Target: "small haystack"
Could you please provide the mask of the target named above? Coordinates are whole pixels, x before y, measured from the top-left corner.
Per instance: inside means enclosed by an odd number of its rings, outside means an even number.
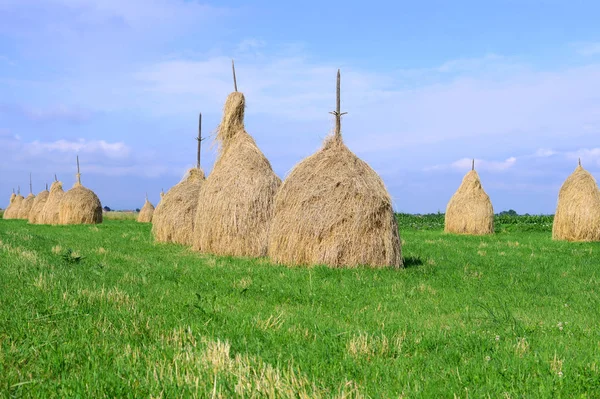
[[[47,201],[49,196],[48,185],[46,184],[45,190],[41,192],[36,196],[28,218],[29,223],[34,224],[42,224],[41,217],[44,206]]]
[[[150,223],[152,222],[153,214],[155,210],[155,207],[150,203],[146,193],[146,197],[145,202],[143,206],[138,215],[137,222],[144,223]]]
[[[216,139],[220,146],[218,158],[210,175],[203,184],[199,192],[195,224],[193,248],[202,252],[220,255],[247,256],[257,257],[266,255],[267,251],[269,229],[273,215],[274,197],[282,181],[274,173],[268,160],[257,146],[253,138],[245,131],[244,124],[245,99],[243,94],[237,91],[234,72],[234,86],[236,90],[228,96],[225,104],[223,118],[218,130]]]
[[[73,187],[65,193],[59,205],[59,224],[95,224],[102,223],[103,218],[101,202],[97,196],[93,191],[82,186],[80,179],[79,161],[77,156],[77,169],[76,182]]]
[[[152,232],[157,242],[171,242],[186,245],[192,245],[193,239],[194,224],[198,202],[198,195],[201,187],[205,179],[205,175],[200,166],[201,144],[203,139],[201,136],[201,113],[199,119],[199,128],[197,140],[198,145],[197,150],[197,163],[196,167],[189,170],[180,182],[165,193],[161,192],[161,199],[154,212],[152,222]]]
[[[36,224],[50,224],[54,225],[59,224],[59,206],[64,194],[62,182],[58,181],[55,174],[55,181],[51,184],[49,195],[47,200],[37,220]]]
[[[9,219],[11,218],[12,206],[16,197],[15,190],[14,192],[14,188],[13,187],[12,193],[9,200],[9,204],[5,209],[3,214],[3,218],[5,219]]]
[[[14,200],[11,204],[8,216],[6,216],[6,212],[4,218],[7,219],[19,219],[20,211],[24,198],[20,193],[20,186],[18,186],[17,193],[17,194],[14,199]]]
[[[553,224],[552,238],[557,240],[578,241],[600,241],[600,193],[595,178],[582,167],[580,162],[574,172],[566,179],[561,188],[559,193],[558,202]]]
[[[449,233],[479,235],[494,234],[494,211],[489,197],[483,189],[479,176],[474,168],[474,159],[472,165],[472,170],[466,174],[460,186],[448,203],[445,216],[445,232]]]
[[[30,175],[30,192],[28,196],[24,199],[19,210],[18,218],[20,219],[27,220],[29,219],[29,214],[32,208],[33,204],[35,200],[35,196],[32,191],[32,187],[31,172]]]
[[[368,164],[361,160],[344,145],[341,135],[340,87],[340,75],[338,69],[337,88],[336,127],[334,135],[327,138],[322,148],[316,153],[299,163],[289,174],[275,198],[274,216],[269,239],[269,256],[276,263],[300,265],[313,265],[324,264],[335,267],[351,267],[360,265],[402,267],[401,247],[396,219],[393,211],[391,199],[380,177]]]

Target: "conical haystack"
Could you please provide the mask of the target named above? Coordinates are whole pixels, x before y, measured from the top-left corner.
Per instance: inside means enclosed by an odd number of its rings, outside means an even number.
[[[35,201],[35,196],[32,191],[31,173],[30,176],[30,192],[28,196],[24,199],[19,210],[18,218],[21,219],[28,220],[29,218],[29,214],[33,205],[34,199]]]
[[[344,145],[341,135],[341,117],[339,97],[339,74],[338,70],[338,98],[336,112],[336,129],[334,135],[326,139],[322,149],[298,164],[285,180],[275,198],[274,216],[269,239],[269,256],[275,263],[302,265],[313,265],[324,264],[335,267],[351,267],[360,265],[402,267],[401,248],[397,223],[393,210],[391,199],[380,177],[368,164],[361,160]]]
[[[163,242],[170,242],[188,245],[192,245],[195,218],[200,188],[204,181],[204,174],[202,170],[197,168],[191,168],[186,174],[180,183],[171,188],[164,195],[154,211],[152,222],[152,232],[156,241]]]
[[[155,210],[155,208],[148,200],[147,195],[143,206],[138,215],[137,221],[141,223],[148,223],[152,222],[153,214]]]
[[[479,176],[474,169],[474,162],[472,170],[466,174],[460,186],[448,203],[445,216],[445,232],[449,233],[479,235],[494,234],[494,213],[492,204],[489,197],[483,189]]]
[[[3,216],[4,219],[11,219],[12,207],[16,197],[16,195],[13,187],[13,191],[11,195],[9,200],[9,204],[4,211]]]
[[[559,192],[557,208],[554,218],[552,235],[553,239],[572,241],[600,241],[600,193],[596,181],[592,175],[579,165],[575,170],[564,182]]]
[[[46,184],[46,189],[38,194],[35,198],[30,212],[28,220],[30,224],[38,224],[42,223],[41,219],[41,215],[46,202],[47,202],[49,195],[48,188]]]
[[[65,193],[59,205],[59,224],[95,224],[102,223],[103,218],[101,202],[95,193],[91,190],[84,187],[80,182],[79,161],[77,157],[77,162],[78,172],[76,176],[76,182],[73,187]]]
[[[203,184],[199,193],[195,224],[193,248],[202,252],[220,255],[249,256],[257,257],[266,255],[269,230],[273,214],[274,197],[282,181],[274,173],[268,160],[257,146],[254,140],[244,129],[244,117],[245,99],[243,94],[237,91],[230,94],[226,101],[223,118],[216,139],[220,145],[218,158],[210,175]]]
[[[64,194],[62,182],[58,181],[55,174],[55,180],[52,184],[50,189],[48,198],[36,222],[38,224],[53,224],[51,225],[59,224],[59,206]]]
[[[20,214],[20,211],[24,198],[20,193],[20,186],[17,191],[17,194],[12,202],[9,210],[8,211],[8,217],[5,212],[4,218],[7,219],[18,219]]]

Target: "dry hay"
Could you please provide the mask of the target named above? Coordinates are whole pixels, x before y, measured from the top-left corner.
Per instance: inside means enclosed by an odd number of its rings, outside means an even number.
[[[6,219],[11,219],[12,207],[13,204],[16,197],[16,195],[14,192],[14,188],[13,191],[10,197],[9,204],[5,210],[4,209],[3,218]]]
[[[225,104],[223,119],[216,138],[220,145],[218,158],[210,175],[201,187],[198,197],[198,204],[195,221],[193,248],[202,252],[223,255],[246,256],[266,256],[269,229],[273,213],[274,196],[282,181],[274,173],[268,160],[260,150],[253,139],[244,129],[244,115],[245,99],[242,93],[234,92],[229,95]]]
[[[49,191],[46,189],[38,194],[35,198],[28,218],[29,223],[34,224],[38,224],[42,223],[41,219],[41,215],[46,202],[47,202],[49,195]]]
[[[62,199],[64,195],[62,184],[59,180],[52,183],[50,190],[49,195],[39,216],[36,223],[41,224],[59,224],[59,206]]]
[[[7,209],[7,212],[5,212],[4,217],[6,219],[19,219],[20,209],[24,200],[24,198],[19,192],[15,197],[13,201],[10,205],[10,209]],[[5,214],[8,212],[8,215]]]
[[[198,203],[198,196],[200,188],[204,181],[204,174],[202,170],[197,168],[192,168],[186,174],[180,183],[171,188],[167,193],[163,195],[154,212],[152,220],[152,232],[156,241],[163,242],[172,242],[187,245],[191,245],[193,241],[194,222]]]
[[[325,264],[334,267],[349,267],[361,265],[402,267],[401,249],[397,223],[392,207],[391,199],[381,179],[373,169],[348,149],[339,134],[326,139],[321,150],[299,163],[284,181],[275,199],[275,212],[269,240],[269,256],[274,262],[286,264],[314,265]]]
[[[445,232],[459,234],[482,235],[494,233],[494,213],[492,204],[489,197],[483,189],[479,176],[475,170],[471,170],[465,176],[460,186],[448,203],[445,216]]]
[[[148,223],[152,222],[153,214],[155,210],[155,207],[149,202],[147,196],[144,205],[140,211],[137,218],[137,222],[144,223]]]
[[[30,194],[22,201],[21,206],[22,207],[19,208],[18,219],[28,220],[29,218],[29,214],[32,208],[34,200],[35,200],[35,196],[34,194],[30,192]]]
[[[103,218],[101,202],[95,193],[91,190],[84,187],[80,182],[80,174],[78,173],[76,182],[73,187],[65,193],[59,205],[59,224],[95,224],[102,223]]]
[[[597,183],[593,176],[579,165],[571,175],[564,182],[559,192],[558,202],[554,219],[552,235],[553,239],[559,240],[576,241],[600,241],[600,194]]]

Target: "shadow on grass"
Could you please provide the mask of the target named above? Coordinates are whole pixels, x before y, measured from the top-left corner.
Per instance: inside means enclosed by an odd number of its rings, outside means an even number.
[[[418,257],[415,257],[411,256],[409,257],[405,257],[404,260],[404,267],[407,268],[415,267],[423,265],[423,261]]]

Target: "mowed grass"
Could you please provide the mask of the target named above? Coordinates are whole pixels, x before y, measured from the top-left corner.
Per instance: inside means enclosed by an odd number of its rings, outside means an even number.
[[[276,266],[263,259],[242,259],[199,255],[182,246],[153,243],[149,225],[113,219],[97,226],[31,226],[22,221],[0,220],[0,397],[363,397],[600,397],[600,244],[553,242],[548,231],[519,232],[515,227],[490,237],[449,236],[438,230],[401,229],[406,269],[398,270],[307,268]]]

